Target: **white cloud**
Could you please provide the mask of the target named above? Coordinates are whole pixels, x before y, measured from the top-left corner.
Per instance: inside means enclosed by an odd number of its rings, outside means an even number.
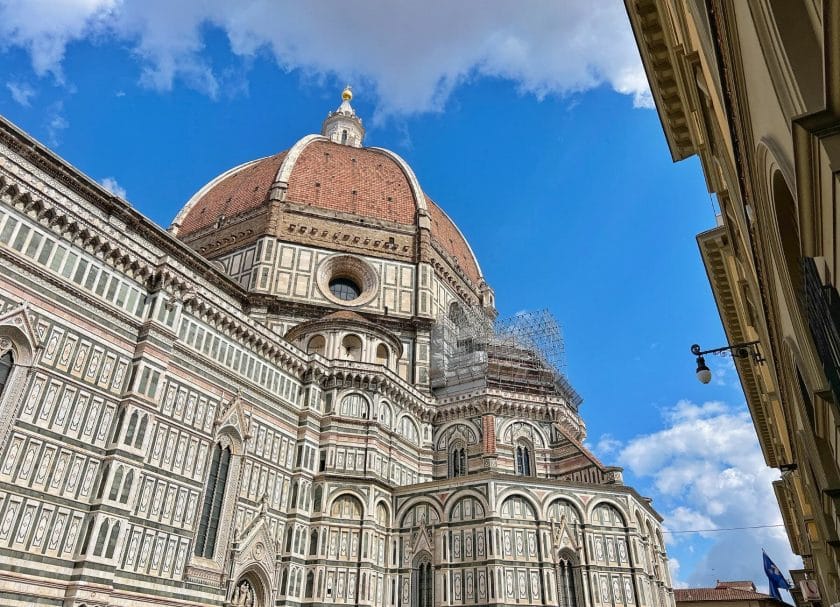
[[[691,586],[713,583],[714,579],[753,579],[760,587],[764,580],[760,548],[765,548],[783,570],[799,567],[801,563],[791,552],[784,530],[780,527],[694,534],[678,534],[673,531],[701,530],[781,524],[782,520],[772,489],[772,483],[780,475],[765,465],[748,411],[717,401],[698,404],[688,401],[681,401],[662,412],[666,427],[661,430],[632,439],[619,452],[619,461],[637,476],[651,483],[656,504],[665,518],[664,525],[670,550],[678,552],[682,549],[706,546],[704,554],[694,562],[691,571],[685,571],[685,558],[680,576]],[[705,540],[701,543],[696,542],[698,536]]]
[[[40,76],[49,73],[53,74],[57,80],[62,81],[61,65],[67,45],[71,42],[94,34],[109,17],[111,10],[115,8],[118,0],[64,0],[57,2],[50,0],[1,0],[0,8],[0,48],[11,46],[23,47],[29,52],[35,72]]]
[[[6,86],[9,91],[12,98],[15,102],[24,107],[29,107],[31,102],[31,98],[35,96],[36,91],[32,86],[24,82],[13,82],[7,82]]]
[[[61,76],[61,65],[68,43],[106,34],[128,43],[142,64],[141,83],[165,91],[179,80],[214,97],[226,89],[226,75],[214,69],[204,51],[203,27],[216,26],[227,34],[232,52],[245,60],[259,54],[270,54],[283,70],[301,69],[305,77],[331,76],[356,83],[358,89],[368,89],[378,101],[380,114],[440,111],[455,87],[476,77],[493,77],[514,81],[521,92],[538,96],[565,95],[605,85],[623,94],[632,95],[636,107],[652,107],[652,101],[623,6],[618,2],[585,3],[535,0],[524,10],[522,4],[508,0],[488,0],[480,4],[434,0],[427,2],[375,0],[353,3],[328,2],[310,3],[251,0],[234,3],[218,0],[172,2],[165,0],[71,0],[57,4],[49,1],[0,0],[0,40],[29,50],[36,73]]]
[[[107,190],[119,198],[126,199],[127,193],[125,189],[119,184],[115,178],[111,177],[106,177],[101,179],[99,183]]]
[[[45,124],[47,143],[53,147],[58,147],[61,142],[61,138],[63,131],[69,127],[69,123],[64,115],[64,111],[63,102],[59,101],[50,105],[45,112]]]
[[[614,454],[618,449],[622,447],[623,443],[608,433],[606,433],[601,435],[596,445],[591,449],[601,458]]]

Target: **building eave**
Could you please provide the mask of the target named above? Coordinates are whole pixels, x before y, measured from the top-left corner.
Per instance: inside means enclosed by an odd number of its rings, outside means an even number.
[[[697,235],[697,241],[728,343],[733,344],[749,341],[738,311],[737,281],[730,273],[727,257],[731,255],[725,227],[720,226]],[[768,467],[778,467],[779,459],[773,447],[774,441],[771,421],[768,417],[762,398],[759,379],[754,367],[755,362],[750,358],[745,359],[735,359],[736,366],[759,439],[759,443]]]
[[[696,154],[697,150],[692,137],[689,123],[690,111],[686,105],[680,81],[679,59],[676,55],[674,41],[670,40],[669,29],[663,25],[663,16],[657,0],[625,0],[625,5],[659,117],[662,125],[672,158],[675,162]]]

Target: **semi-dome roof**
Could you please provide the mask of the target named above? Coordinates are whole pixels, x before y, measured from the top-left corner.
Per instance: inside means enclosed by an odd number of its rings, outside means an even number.
[[[414,173],[404,160],[386,149],[361,147],[364,130],[356,131],[347,142],[340,142],[348,136],[340,131],[326,137],[337,119],[339,127],[347,126],[349,120],[357,120],[346,98],[339,111],[330,114],[325,122],[323,135],[310,135],[303,138],[287,151],[240,165],[218,176],[198,191],[174,219],[171,231],[180,238],[189,241],[238,216],[250,215],[267,206],[284,190],[283,202],[321,209],[397,227],[419,225],[421,216],[429,216],[432,241],[476,287],[483,281],[480,267],[464,236],[442,209],[425,196]]]

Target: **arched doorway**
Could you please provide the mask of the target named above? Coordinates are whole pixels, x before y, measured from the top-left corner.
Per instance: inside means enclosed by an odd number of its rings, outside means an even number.
[[[233,589],[230,602],[231,607],[268,607],[268,601],[264,586],[258,577],[251,572],[240,577]]]

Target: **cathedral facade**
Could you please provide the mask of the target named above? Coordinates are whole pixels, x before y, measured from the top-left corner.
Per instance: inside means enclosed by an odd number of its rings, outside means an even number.
[[[673,596],[659,517],[648,501],[622,482],[621,469],[604,466],[585,447],[579,397],[534,341],[517,329],[499,330],[492,292],[465,237],[439,206],[425,194],[410,167],[392,151],[363,147],[364,129],[346,89],[340,107],[326,117],[320,135],[305,136],[287,151],[238,166],[208,183],[185,206],[165,231],[4,120],[0,127],[0,605],[72,607],[342,605],[429,607],[436,605],[548,605],[568,607],[673,607]]]

